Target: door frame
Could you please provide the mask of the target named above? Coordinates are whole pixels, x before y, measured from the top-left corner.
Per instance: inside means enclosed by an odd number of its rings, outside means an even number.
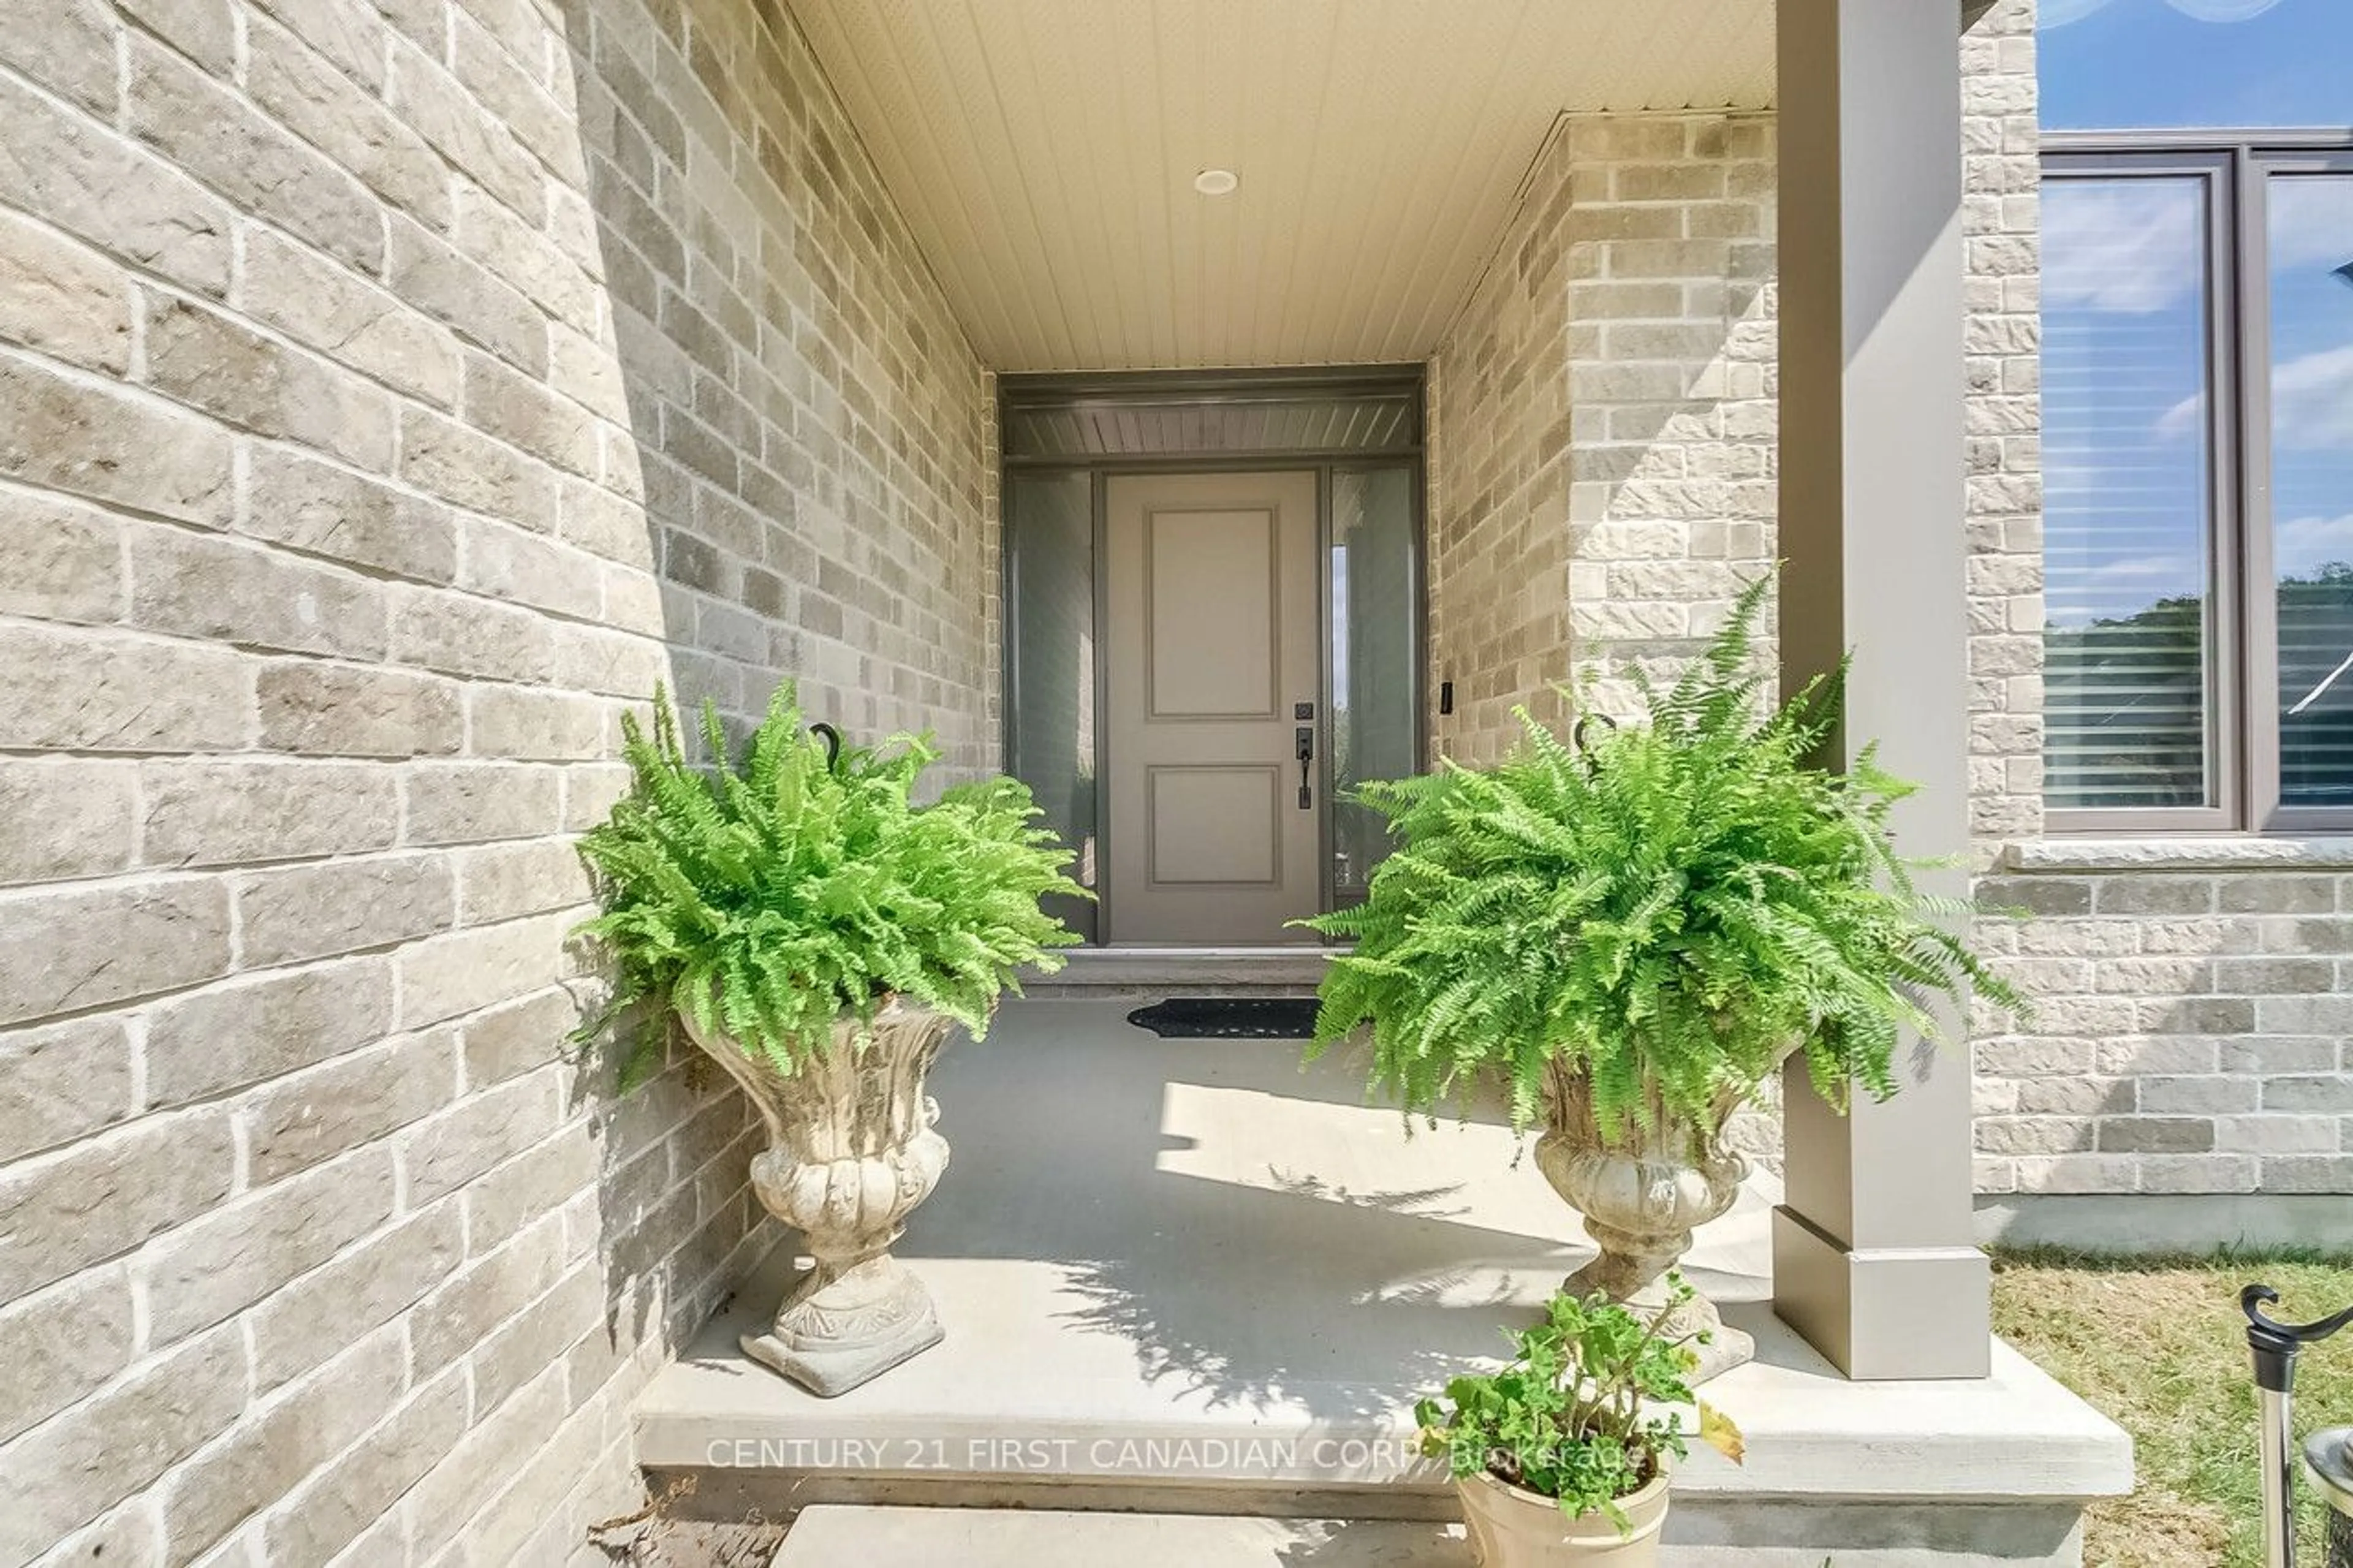
[[[1006,771],[1018,776],[1018,596],[1012,528],[1004,511],[1014,473],[1089,475],[1093,574],[1093,683],[1098,941],[1110,931],[1117,890],[1109,873],[1108,843],[1115,828],[1107,785],[1112,748],[1107,714],[1109,698],[1108,481],[1116,477],[1179,473],[1313,472],[1316,481],[1319,748],[1317,765],[1317,908],[1329,910],[1335,901],[1333,765],[1335,748],[1331,631],[1333,510],[1335,474],[1352,470],[1406,468],[1410,473],[1409,593],[1411,600],[1412,680],[1415,754],[1427,763],[1430,747],[1426,422],[1425,372],[1418,364],[1211,372],[1145,371],[1092,374],[1004,374],[997,377],[1000,560],[1000,747]],[[1034,455],[1015,451],[1012,420],[1038,410],[1115,408],[1123,404],[1207,408],[1280,400],[1284,393],[1302,399],[1410,398],[1409,441],[1356,448],[1329,447]]]

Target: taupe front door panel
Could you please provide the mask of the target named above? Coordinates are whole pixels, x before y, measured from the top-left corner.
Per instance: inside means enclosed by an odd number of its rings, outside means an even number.
[[[1314,939],[1282,922],[1315,912],[1319,903],[1320,767],[1298,761],[1298,730],[1311,728],[1321,748],[1321,642],[1316,475],[1303,473],[1114,477],[1106,482],[1109,940],[1122,943],[1244,944]]]

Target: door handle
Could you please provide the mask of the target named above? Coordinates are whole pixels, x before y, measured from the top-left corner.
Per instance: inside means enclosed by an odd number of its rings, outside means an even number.
[[[1314,753],[1314,729],[1308,724],[1296,727],[1294,733],[1295,758],[1300,764],[1301,773],[1297,802],[1299,810],[1313,809],[1313,796],[1310,781],[1312,765]]]

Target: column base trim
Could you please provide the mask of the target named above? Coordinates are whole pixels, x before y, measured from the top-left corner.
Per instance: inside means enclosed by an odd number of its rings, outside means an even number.
[[[1974,1246],[1889,1249],[1852,1249],[1784,1204],[1773,1213],[1774,1310],[1848,1378],[1857,1381],[1978,1379],[1990,1374],[1990,1259]]]

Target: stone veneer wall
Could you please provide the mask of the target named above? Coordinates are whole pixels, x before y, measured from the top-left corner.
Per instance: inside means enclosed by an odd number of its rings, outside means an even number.
[[[1971,828],[1981,868],[1994,863],[2002,844],[2041,832],[2042,746],[2041,635],[2042,623],[2039,147],[2034,48],[2034,0],[2000,0],[1961,40],[1964,156],[1965,354]]]
[[[1510,709],[1522,701],[1548,722],[1563,716],[1554,683],[1586,686],[1596,707],[1617,715],[1637,708],[1624,673],[1636,663],[1667,678],[1720,623],[1741,584],[1770,570],[1775,464],[1771,292],[1774,150],[1770,116],[1704,114],[1567,116],[1547,145],[1495,259],[1430,364],[1430,683],[1455,682],[1457,712],[1430,718],[1435,751],[1465,762],[1493,761],[1518,735]],[[1767,1163],[1778,1163],[1778,1135],[1768,1117],[1743,1118],[1734,1139]]]
[[[1602,711],[1622,716],[1641,710],[1625,674],[1637,666],[1668,679],[1717,629],[1744,585],[1773,571],[1777,409],[1771,395],[1778,344],[1774,318],[1775,126],[1771,116],[1707,114],[1579,118],[1568,132],[1574,159],[1569,337],[1572,411],[1570,617],[1574,672]]]
[[[960,772],[991,763],[995,689],[985,379],[806,49],[778,10],[707,0],[19,0],[0,41],[0,660],[14,677],[0,721],[0,1560],[125,1563],[561,1563],[583,1551],[586,1522],[635,1506],[628,1402],[773,1235],[744,1186],[753,1134],[743,1102],[671,1070],[626,1100],[564,1044],[586,994],[564,947],[585,892],[569,839],[615,796],[617,717],[659,679],[747,717],[783,673],[805,673],[812,708],[858,731],[934,723]]]
[[[1989,1194],[2353,1194],[2353,881],[2330,869],[2273,867],[2211,854],[2201,865],[2180,846],[2122,847],[2084,858],[2058,844],[2021,847],[2031,869],[2011,868],[1982,884],[1988,900],[2029,912],[1986,933],[2004,947],[2003,967],[2037,998],[2031,1031],[1989,1035],[1978,1046],[1978,1188]],[[2333,1233],[2341,1244],[2352,1221],[2342,1218]]]

